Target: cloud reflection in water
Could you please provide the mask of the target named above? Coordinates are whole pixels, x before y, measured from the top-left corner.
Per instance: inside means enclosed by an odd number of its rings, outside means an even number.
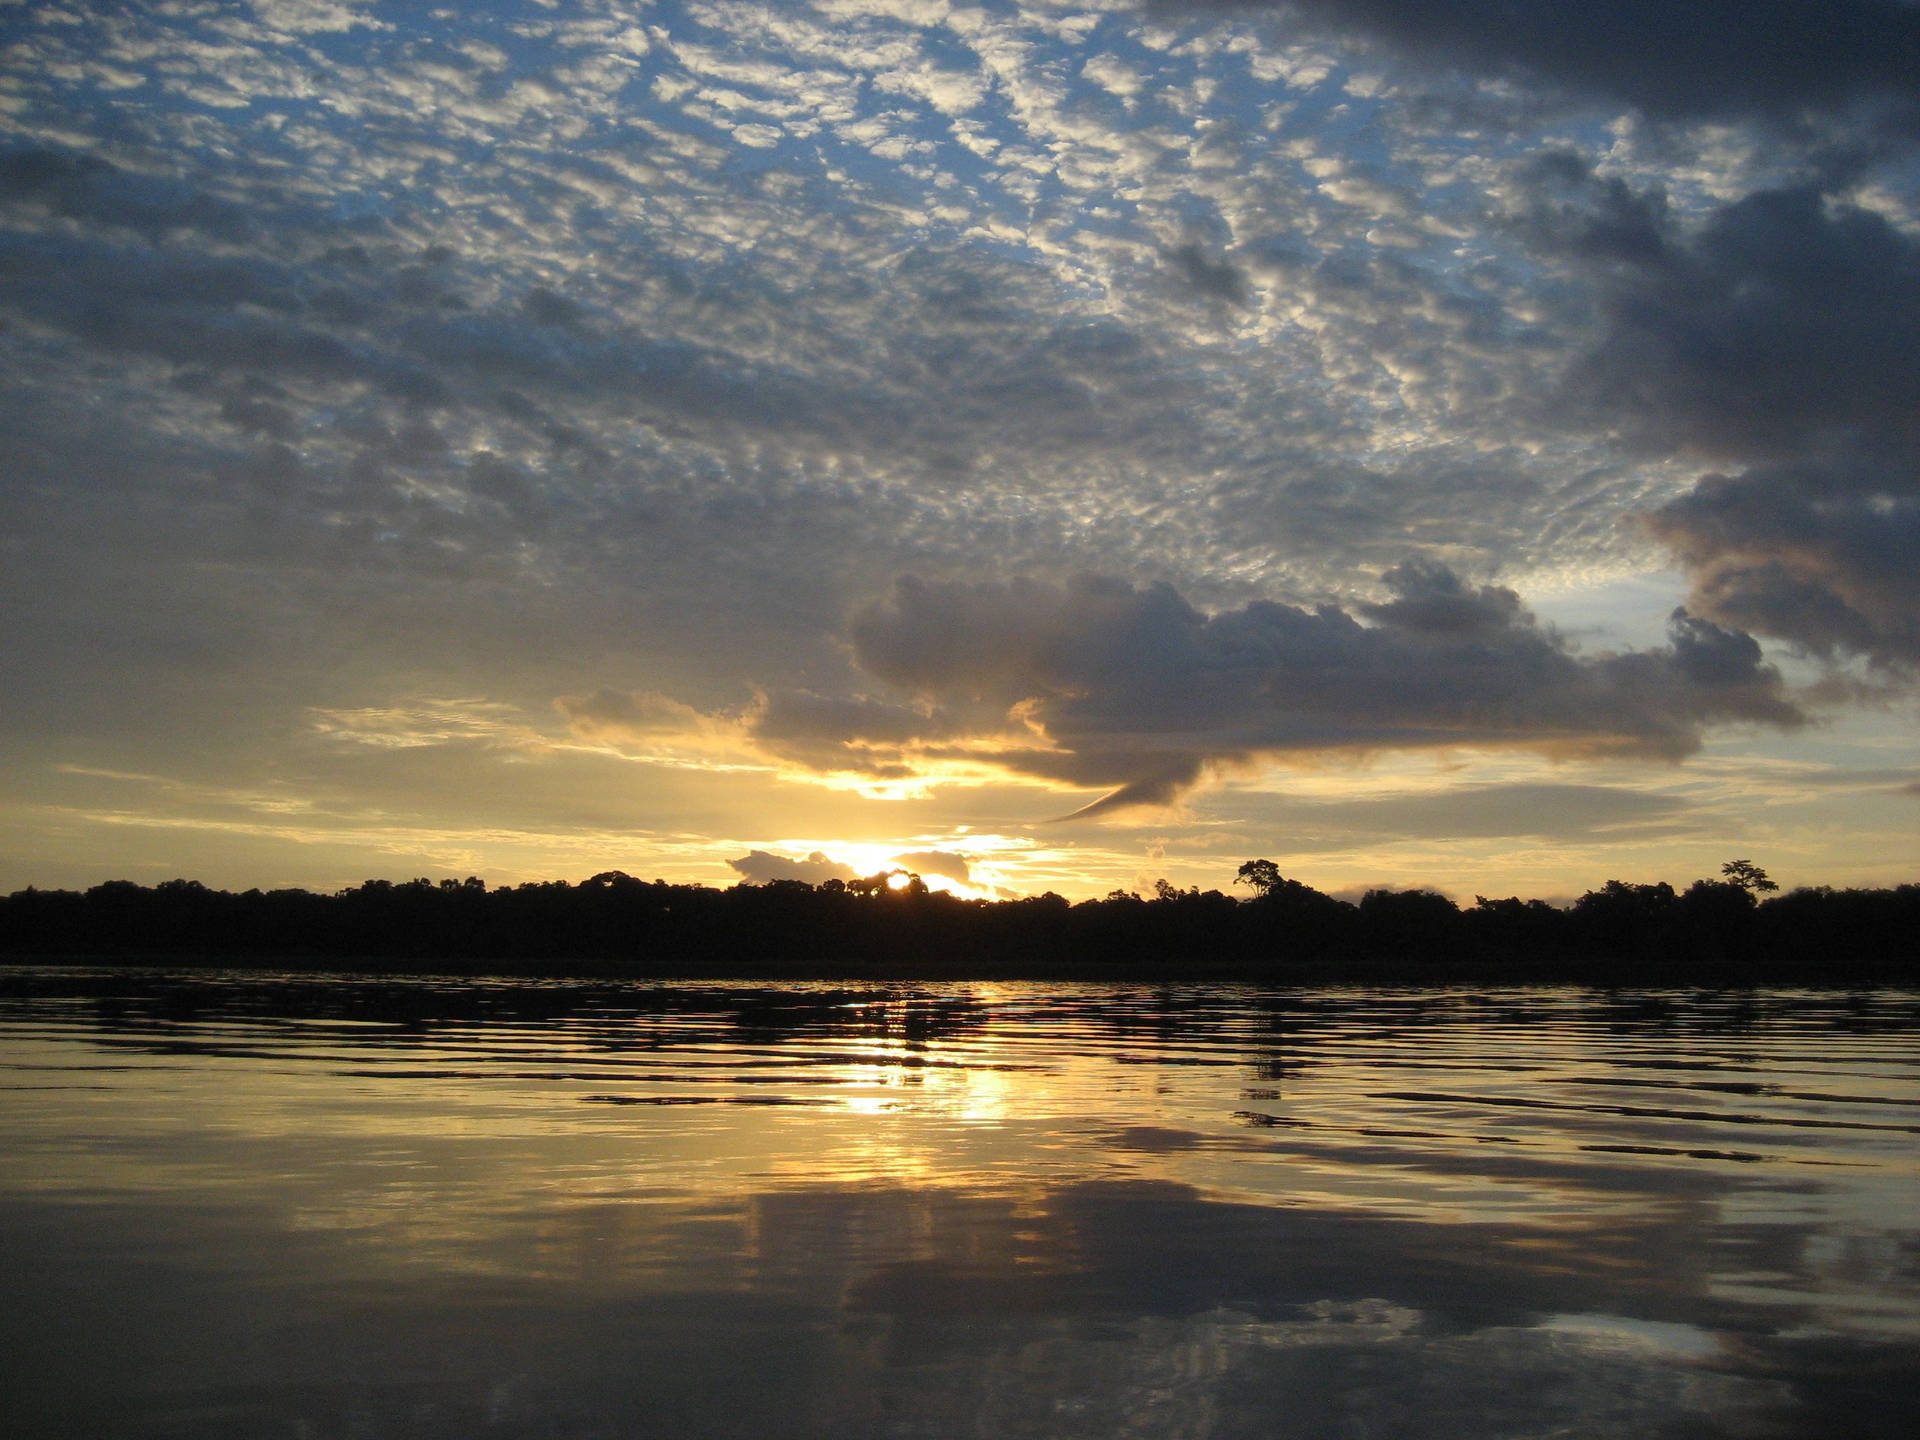
[[[1264,994],[1230,987],[547,988],[493,984],[177,981],[14,974],[0,1006],[0,1232],[9,1238],[0,1341],[23,1378],[0,1404],[12,1433],[130,1435],[1772,1435],[1911,1434],[1920,1270],[1911,1204],[1920,1068],[1913,996],[1601,997],[1570,992]]]

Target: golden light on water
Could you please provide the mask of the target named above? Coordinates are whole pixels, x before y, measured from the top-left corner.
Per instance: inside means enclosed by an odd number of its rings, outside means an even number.
[[[0,1401],[5,1433],[114,1433],[117,1415],[152,1413],[183,1434],[235,1401],[317,1434],[331,1415],[368,1413],[370,1432],[407,1433],[421,1414],[504,1413],[503,1433],[625,1404],[620,1433],[656,1433],[661,1413],[706,1417],[740,1404],[742,1373],[779,1388],[748,1433],[778,1434],[825,1395],[852,1397],[823,1433],[860,1433],[871,1414],[935,1415],[924,1433],[1008,1433],[1004,1419],[1119,1397],[1088,1433],[1188,1434],[1243,1392],[1260,1402],[1234,1433],[1264,1433],[1276,1395],[1305,1406],[1309,1368],[1333,1374],[1315,1427],[1334,1434],[1349,1392],[1430,1399],[1445,1382],[1512,1415],[1507,1393],[1547,1397],[1535,1433],[1568,1433],[1638,1397],[1616,1434],[1712,1429],[1745,1404],[1745,1433],[1848,1433],[1843,1408],[1880,1398],[1913,1339],[1913,1275],[1898,1263],[1914,1182],[1912,992],[1599,997],[1579,990],[1295,992],[1281,1012],[1252,987],[1070,984],[626,986],[582,990],[570,1011],[544,985],[272,976],[263,984],[134,978],[114,1008],[77,1004],[94,979],[0,1012],[0,1195],[29,1241],[0,1282],[28,1360]],[[11,1424],[25,1393],[41,1415],[65,1417],[104,1394],[84,1425]],[[144,1265],[179,1275],[194,1304],[137,1280]],[[1818,1382],[1828,1416],[1786,1389],[1802,1373]],[[539,1379],[529,1395],[495,1381],[501,1373]],[[979,1415],[924,1387],[951,1385]]]

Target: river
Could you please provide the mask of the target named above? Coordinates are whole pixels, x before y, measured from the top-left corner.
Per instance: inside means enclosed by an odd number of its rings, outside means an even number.
[[[1066,984],[628,984],[0,969],[0,1432],[12,1437],[1322,1437],[1909,1436],[1920,1433],[1920,994],[1604,992],[1564,989],[1392,990]]]

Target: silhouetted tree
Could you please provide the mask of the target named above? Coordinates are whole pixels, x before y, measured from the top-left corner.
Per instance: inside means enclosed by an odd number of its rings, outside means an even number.
[[[1283,877],[1271,861],[1254,861],[1242,866],[1237,878],[1255,886],[1258,896],[1247,904],[1254,951],[1285,959],[1307,959],[1321,957],[1353,943],[1358,926],[1355,908],[1299,881]]]
[[[490,889],[479,880],[370,881],[329,896],[294,890],[230,894],[184,879],[147,887],[114,880],[82,893],[28,889],[0,899],[0,956],[137,962],[173,959],[282,966],[349,963],[446,970],[611,966],[626,974],[737,967],[819,975],[850,967],[923,967],[963,973],[1075,973],[1101,964],[1175,973],[1198,964],[1284,978],[1296,967],[1357,967],[1354,973],[1419,973],[1448,962],[1498,963],[1506,975],[1627,981],[1864,978],[1913,983],[1920,973],[1912,938],[1920,929],[1920,885],[1881,890],[1804,889],[1760,900],[1754,873],[1697,882],[1677,896],[1670,885],[1609,881],[1564,912],[1538,900],[1478,898],[1468,912],[1431,890],[1373,890],[1355,907],[1251,861],[1249,900],[1159,882],[1150,901],[1122,890],[1075,906],[1056,894],[992,903],[934,891],[910,871],[888,871],[853,882],[740,884],[728,890],[645,881],[611,870],[574,885],[559,880]]]
[[[1243,863],[1237,870],[1234,883],[1248,885],[1260,896],[1265,896],[1283,883],[1283,878],[1275,862],[1267,859],[1255,859]]]
[[[1676,906],[1679,936],[1689,962],[1739,960],[1746,955],[1758,902],[1750,889],[1738,882],[1701,879],[1680,896]]]
[[[1745,859],[1736,859],[1721,865],[1721,872],[1727,881],[1752,894],[1776,892],[1780,887],[1768,876],[1766,871]]]
[[[1599,890],[1584,893],[1574,905],[1574,915],[1584,937],[1598,950],[1616,953],[1643,951],[1658,943],[1670,924],[1677,897],[1669,883],[1638,884],[1608,879]]]
[[[1463,932],[1477,955],[1514,964],[1565,954],[1572,921],[1568,913],[1541,900],[1497,899],[1475,896],[1475,905],[1461,914]]]
[[[1431,890],[1413,889],[1404,891],[1372,890],[1364,895],[1358,907],[1364,941],[1373,953],[1422,959],[1451,958],[1457,949],[1459,937],[1459,908],[1450,898]]]

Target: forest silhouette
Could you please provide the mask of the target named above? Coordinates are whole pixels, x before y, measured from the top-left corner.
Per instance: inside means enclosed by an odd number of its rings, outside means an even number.
[[[83,892],[27,889],[0,899],[0,958],[10,961],[190,964],[279,968],[562,975],[991,978],[1033,977],[1256,978],[1284,983],[1554,981],[1601,984],[1920,983],[1920,884],[1881,889],[1800,888],[1781,895],[1760,867],[1738,860],[1687,888],[1609,880],[1564,909],[1536,899],[1479,897],[1467,908],[1430,889],[1374,890],[1350,903],[1283,876],[1271,860],[1241,865],[1234,894],[1157,882],[1150,898],[1123,891],[1075,904],[1056,894],[995,901],[959,899],[902,870],[815,886],[791,879],[719,889],[606,872],[574,884],[559,880],[490,888],[480,880],[369,881],[328,895],[296,889],[232,893],[177,879],[149,887],[113,880]]]

